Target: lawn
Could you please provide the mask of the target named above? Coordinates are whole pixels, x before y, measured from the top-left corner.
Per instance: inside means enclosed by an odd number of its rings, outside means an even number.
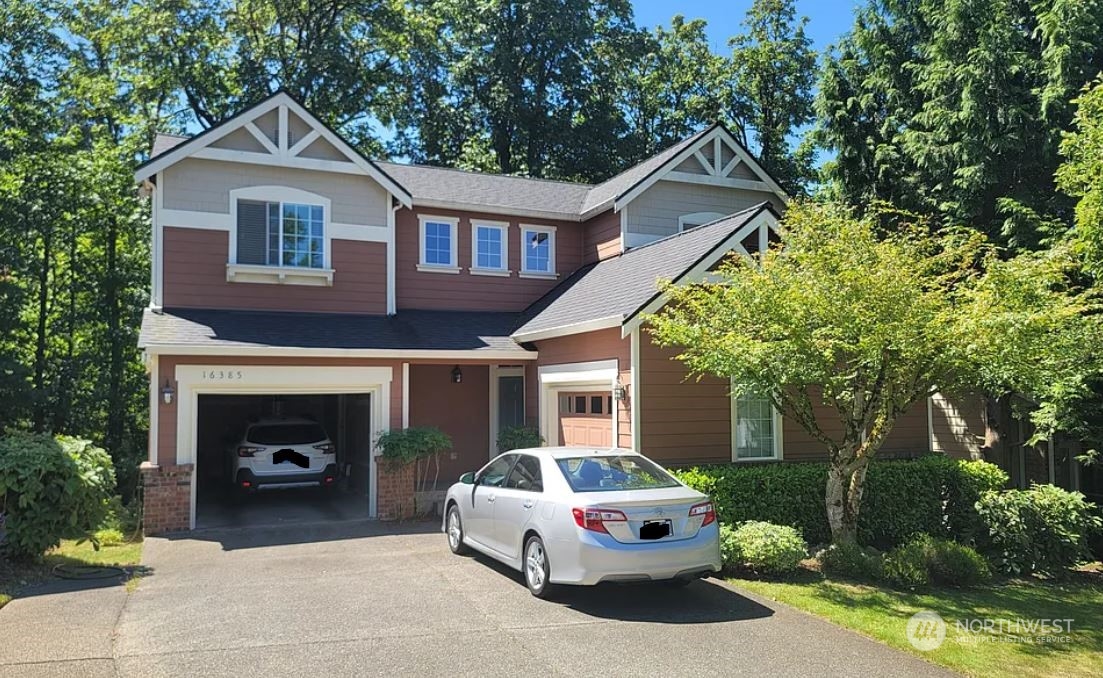
[[[811,574],[790,582],[773,582],[731,578],[730,583],[767,598],[796,607],[932,662],[969,675],[994,675],[1012,672],[1018,676],[1097,676],[1103,664],[1103,584],[1098,573],[1081,572],[1077,578],[1061,583],[1032,580],[1016,580],[976,589],[931,589],[913,593],[896,591],[885,588],[826,580]],[[1070,631],[1049,639],[1037,634],[958,630],[957,623],[985,619],[1004,620],[1071,619]],[[910,616],[922,610],[936,611],[946,622],[946,638],[940,647],[925,653],[914,648],[904,633]]]
[[[141,557],[142,541],[125,542],[117,545],[101,547],[99,551],[94,550],[90,542],[78,543],[72,540],[64,540],[59,546],[46,554],[40,563],[15,564],[0,560],[0,607],[4,606],[20,588],[47,580],[53,576],[53,569],[58,565],[83,566],[118,566],[132,568],[139,564]]]

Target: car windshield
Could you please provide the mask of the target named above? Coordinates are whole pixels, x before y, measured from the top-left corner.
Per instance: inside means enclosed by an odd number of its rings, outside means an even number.
[[[246,438],[250,442],[268,445],[295,445],[319,442],[327,438],[325,431],[319,424],[311,423],[287,423],[283,424],[265,424],[251,427]]]
[[[649,460],[639,455],[610,455],[602,456],[568,457],[555,460],[572,489],[577,492],[611,491],[675,487],[680,484],[663,469]]]

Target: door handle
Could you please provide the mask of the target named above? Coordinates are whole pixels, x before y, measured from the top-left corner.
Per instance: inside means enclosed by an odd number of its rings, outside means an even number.
[[[487,497],[487,501],[492,503],[496,500],[496,496],[493,494],[489,494]]]
[[[523,503],[523,508],[527,509],[531,509],[534,505],[535,502],[532,500],[525,500]]]

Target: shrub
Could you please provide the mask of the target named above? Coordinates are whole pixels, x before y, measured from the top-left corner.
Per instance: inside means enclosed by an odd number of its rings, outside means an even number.
[[[987,530],[982,543],[991,560],[998,569],[1008,574],[1051,573],[1076,564],[1088,556],[1090,536],[1101,528],[1100,518],[1093,513],[1095,507],[1078,492],[1070,492],[1051,485],[1036,485],[1028,490],[1008,490],[1000,492],[986,492],[975,506]]]
[[[889,584],[902,588],[914,588],[927,585],[930,580],[929,572],[927,567],[929,538],[925,537],[920,537],[894,549],[884,555],[882,567],[882,578]]]
[[[498,450],[502,453],[518,449],[534,448],[542,446],[545,441],[536,428],[525,426],[505,427],[500,433],[497,440]]]
[[[4,551],[15,560],[33,558],[58,545],[62,538],[86,538],[101,525],[108,512],[108,503],[115,486],[115,479],[110,456],[102,449],[94,446],[89,441],[60,436],[55,439],[45,435],[14,432],[0,438],[0,514],[4,515]]]
[[[903,588],[914,588],[932,583],[953,586],[970,586],[987,581],[990,577],[990,571],[984,558],[972,548],[950,540],[934,538],[927,535],[920,535],[904,545],[896,548],[885,555],[882,574],[884,580],[890,584]]]
[[[913,536],[923,533],[945,536],[970,536],[980,524],[975,507],[975,499],[981,492],[1003,485],[1007,476],[991,463],[953,460],[943,455],[928,455],[914,460],[877,460],[871,463],[867,477],[859,523],[859,541],[887,548],[905,543]],[[822,462],[751,465],[720,465],[679,470],[675,472],[682,482],[710,496],[722,521],[731,524],[756,520],[797,527],[810,543],[819,544],[830,542],[830,533],[824,506],[827,464]]]
[[[96,546],[115,546],[125,542],[125,537],[123,533],[117,529],[111,528],[106,528],[95,531],[91,539]]]
[[[876,580],[882,577],[882,556],[879,552],[872,548],[860,546],[854,543],[841,543],[831,545],[817,553],[816,557],[820,562],[822,571],[829,576],[861,580]]]
[[[781,574],[791,572],[797,569],[800,563],[807,555],[807,546],[797,530],[788,526],[777,525],[760,521],[749,521],[730,529],[722,525],[721,552],[725,564],[763,574]]]

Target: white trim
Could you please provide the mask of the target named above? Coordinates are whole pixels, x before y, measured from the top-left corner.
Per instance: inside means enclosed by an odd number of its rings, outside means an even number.
[[[413,207],[417,208],[447,210],[476,211],[482,213],[502,216],[535,219],[544,219],[575,222],[587,221],[591,215],[605,211],[608,205],[596,211],[591,210],[581,215],[577,212],[567,212],[531,209],[509,207],[472,202],[426,199],[418,198],[413,201]]]
[[[153,355],[253,356],[270,357],[295,357],[299,358],[318,357],[345,357],[391,359],[464,360],[499,360],[505,362],[536,360],[538,356],[537,352],[518,349],[493,350],[489,349],[459,350],[383,349],[304,348],[298,347],[278,347],[250,345],[229,345],[159,344],[155,343],[138,347]]]
[[[193,210],[182,210],[158,208],[158,221],[165,226],[206,230],[227,231],[232,231],[234,227],[234,220],[230,214],[219,212],[208,212]]]
[[[614,392],[619,374],[618,360],[607,360],[542,366],[538,367],[539,401],[539,422],[540,432],[549,446],[559,446],[558,425],[559,412],[558,393],[562,391],[587,390],[586,387],[595,387],[594,390]],[[610,414],[612,421],[612,444],[615,448],[619,441],[618,407],[614,406]]]
[[[720,174],[723,176],[729,176],[730,174],[742,161],[738,154],[733,154],[733,158],[721,169]]]
[[[679,232],[685,231],[687,226],[687,221],[689,227],[697,227],[726,217],[727,215],[715,212],[696,212],[681,215],[678,219]]]
[[[289,122],[288,107],[285,105],[280,105],[278,109],[278,129],[277,136],[279,140],[278,147],[279,156],[286,161],[287,157],[289,135]]]
[[[620,327],[624,317],[618,315],[614,315],[582,322],[559,326],[543,330],[521,333],[515,333],[510,337],[519,343],[537,341],[616,327]]]
[[[458,259],[458,225],[459,219],[455,217],[424,214],[418,214],[419,228],[419,248],[417,270],[424,272],[441,272],[456,273],[460,271]],[[449,265],[427,263],[425,259],[426,233],[426,227],[429,223],[450,225],[450,261]]]
[[[291,156],[297,156],[308,148],[315,141],[319,139],[321,135],[319,131],[313,128],[309,133],[297,141],[294,145],[289,148],[288,153]]]
[[[335,269],[327,268],[292,267],[227,263],[226,268],[226,282],[261,284],[281,284],[315,286],[332,286]]]
[[[256,125],[254,121],[250,120],[244,127],[270,154],[279,155],[279,150],[271,141]]]
[[[520,267],[521,277],[536,276],[557,277],[557,257],[556,253],[557,245],[556,227],[552,226],[520,223]],[[536,233],[543,233],[548,235],[549,245],[549,271],[529,269],[526,255],[527,235],[529,231]]]
[[[147,453],[148,463],[157,466],[159,457],[159,410],[161,399],[160,395],[159,362],[157,355],[146,356],[150,382],[149,403],[149,440]]]
[[[359,166],[352,162],[296,156],[279,157],[266,153],[209,147],[194,152],[191,156],[197,159],[211,160],[225,162],[251,164],[274,167],[290,168],[356,175],[360,176],[364,175]]]
[[[630,396],[632,444],[634,450],[641,453],[642,441],[640,415],[640,399],[641,387],[640,383],[641,367],[641,339],[640,330],[637,326],[631,333],[630,340],[630,387],[631,391]]]
[[[771,405],[772,423],[773,457],[737,458],[738,443],[737,439],[738,431],[737,426],[738,422],[737,415],[737,398],[733,395],[729,395],[730,404],[731,458],[732,463],[745,463],[771,461],[782,461],[784,457],[784,447],[782,438],[783,420],[781,412]]]
[[[152,260],[151,264],[152,272],[151,306],[158,308],[163,307],[164,291],[163,287],[164,245],[164,225],[165,211],[163,205],[164,190],[162,173],[157,173],[153,196],[152,219]]]
[[[715,170],[711,165],[707,159],[701,152],[699,148],[693,151],[693,156],[704,170],[710,174],[713,174]]]
[[[328,269],[331,264],[331,221],[331,200],[324,196],[297,188],[275,185],[263,185],[238,188],[229,191],[229,219],[230,227],[229,250],[227,260],[228,264],[237,264],[237,221],[238,201],[245,200],[279,203],[282,223],[282,205],[286,203],[320,205],[323,210],[323,236],[324,248],[322,269]]]
[[[470,271],[472,275],[485,275],[507,277],[513,272],[509,269],[509,222],[470,219],[471,230],[470,249],[471,258]],[[502,267],[479,267],[477,260],[478,256],[477,245],[478,247],[477,233],[479,228],[496,229],[501,233],[501,241],[500,258],[502,263]]]
[[[517,366],[502,366],[493,364],[488,367],[490,372],[489,389],[489,458],[492,459],[499,454],[497,450],[497,442],[499,423],[499,416],[498,401],[500,394],[498,379],[503,376],[520,376],[522,380],[522,406],[524,411],[527,405],[525,401],[527,388],[525,382],[525,368]]]
[[[628,228],[628,210],[624,209],[619,212],[620,216],[620,253],[624,253],[628,248],[627,242]]]
[[[680,171],[672,170],[662,178],[667,181],[724,187],[746,190],[765,192],[772,192],[769,185],[765,182],[738,178],[703,175]]]
[[[176,464],[194,464],[191,476],[190,527],[195,528],[197,483],[198,477],[196,444],[198,428],[198,396],[209,393],[232,394],[306,394],[369,393],[371,398],[373,430],[371,436],[373,451],[379,434],[390,429],[390,388],[393,377],[392,367],[347,367],[240,365],[220,365],[216,367],[197,365],[177,365],[175,371],[177,386]],[[371,486],[369,490],[369,518],[377,515],[377,486],[376,477],[377,453],[370,456]],[[212,371],[235,374],[237,378],[211,380],[206,376]]]
[[[387,226],[387,271],[386,275],[387,295],[387,315],[393,315],[397,313],[396,268],[396,211],[401,208],[400,204],[392,205],[390,196],[388,199]]]
[[[357,224],[338,222],[329,222],[331,235],[330,240],[347,240],[354,241],[388,243],[390,230],[387,226]]]
[[[721,151],[721,139],[720,135],[716,135],[713,140],[713,167],[711,173],[718,174],[720,173]]]
[[[518,273],[519,278],[529,279],[550,280],[555,280],[560,277],[558,273],[554,274],[530,273]]]
[[[468,271],[470,275],[478,276],[491,277],[508,278],[512,276],[512,270],[507,270],[501,271],[494,269],[490,269],[470,268]]]
[[[401,375],[402,381],[402,425],[404,429],[409,427],[409,400],[410,390],[409,386],[410,362],[403,362]]]

